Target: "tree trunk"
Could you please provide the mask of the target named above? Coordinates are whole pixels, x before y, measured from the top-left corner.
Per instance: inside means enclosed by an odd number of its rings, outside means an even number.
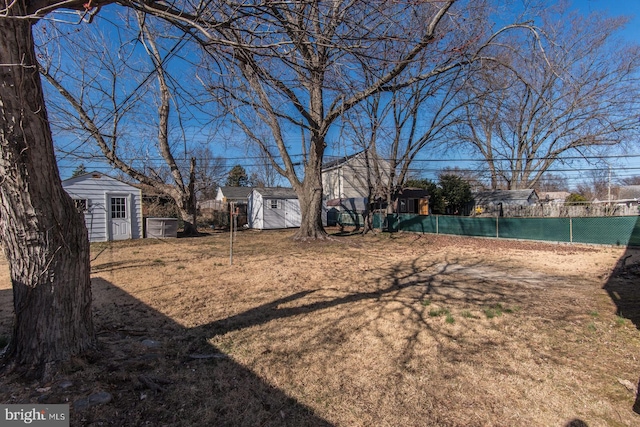
[[[196,214],[195,209],[185,208],[179,208],[179,212],[183,223],[183,235],[191,237],[198,236],[199,232],[197,231],[196,220]]]
[[[315,147],[319,147],[317,155],[311,155],[305,169],[305,179],[296,190],[299,199],[301,211],[301,225],[294,237],[295,240],[301,240],[324,239],[328,237],[322,223],[322,204],[323,200],[322,179],[321,175],[323,144],[316,144]]]
[[[184,227],[184,236],[198,236],[199,234],[197,227],[197,208],[195,187],[196,177],[196,160],[193,156],[190,161],[190,169],[188,189],[188,194],[185,201],[187,216],[183,215]],[[187,222],[186,218],[190,218]]]
[[[42,377],[52,373],[56,362],[66,360],[93,347],[95,342],[91,313],[91,289],[88,234],[82,217],[62,187],[56,164],[51,133],[46,113],[40,78],[36,64],[30,19],[0,19],[0,136],[0,236],[6,256],[9,261],[15,311],[12,335],[5,356],[12,365],[24,368],[30,376]],[[14,13],[25,14],[25,4],[20,0]]]

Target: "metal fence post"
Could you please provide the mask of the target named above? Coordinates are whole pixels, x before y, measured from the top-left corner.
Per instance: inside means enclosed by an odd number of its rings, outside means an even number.
[[[569,217],[570,223],[570,243],[573,243],[573,230],[572,217]]]
[[[436,234],[439,234],[439,215],[436,215]]]
[[[496,238],[499,238],[499,216],[496,216]]]

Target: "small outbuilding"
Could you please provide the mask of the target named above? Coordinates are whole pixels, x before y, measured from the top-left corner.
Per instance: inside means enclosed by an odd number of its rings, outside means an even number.
[[[252,189],[248,197],[247,214],[249,227],[255,229],[275,229],[296,227],[300,227],[301,223],[301,211],[298,196],[292,188],[270,187]]]
[[[142,199],[141,190],[129,184],[98,172],[92,172],[62,181],[63,188],[73,199],[78,210],[84,213],[85,223],[88,230],[90,242],[95,242],[142,238]]]
[[[479,192],[473,195],[474,201],[474,213],[478,216],[521,216],[514,213],[535,205],[539,200],[538,195],[534,189],[523,189],[521,190],[491,190]]]
[[[402,188],[395,192],[392,197],[392,201],[394,206],[394,211],[398,213],[407,213],[423,215],[429,215],[429,207],[430,195],[428,190],[417,188]]]

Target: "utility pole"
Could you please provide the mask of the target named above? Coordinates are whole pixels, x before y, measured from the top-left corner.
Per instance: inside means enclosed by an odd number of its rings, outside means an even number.
[[[612,166],[608,165],[608,204],[610,207],[611,203],[611,167]]]

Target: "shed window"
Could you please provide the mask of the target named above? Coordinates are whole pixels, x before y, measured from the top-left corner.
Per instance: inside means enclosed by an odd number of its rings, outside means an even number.
[[[88,211],[88,200],[86,199],[73,199],[74,203],[75,206],[78,211],[79,212],[83,213]]]
[[[126,197],[111,197],[111,219],[126,219]]]
[[[407,204],[406,199],[400,199],[399,202],[399,209],[400,213],[407,213]]]
[[[281,200],[277,199],[269,199],[271,200],[267,200],[267,205],[269,208],[270,209],[282,209]]]

